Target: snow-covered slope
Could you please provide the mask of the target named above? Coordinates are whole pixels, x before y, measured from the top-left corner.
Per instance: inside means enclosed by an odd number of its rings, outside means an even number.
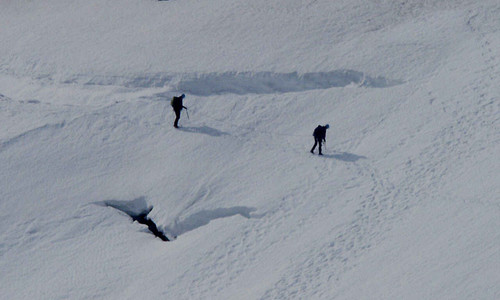
[[[295,0],[281,1],[178,0],[179,1],[6,1],[0,4],[0,293],[4,299],[130,299],[140,297],[152,299],[496,299],[500,297],[500,188],[499,183],[500,125],[500,54],[500,5],[497,0],[471,1],[360,1]],[[323,157],[309,154],[315,126],[330,123]],[[180,129],[174,129],[170,98],[184,92],[190,118],[183,112]],[[153,208],[148,217],[173,241],[163,242],[131,217]]]

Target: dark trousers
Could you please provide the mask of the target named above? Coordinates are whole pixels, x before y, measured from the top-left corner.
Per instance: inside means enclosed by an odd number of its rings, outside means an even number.
[[[315,148],[316,148],[317,145],[319,145],[319,154],[322,155],[322,140],[317,138],[315,138],[315,142],[310,152],[313,153]]]
[[[178,122],[180,118],[181,112],[181,110],[174,110],[176,117],[174,123],[174,127],[177,128],[178,128]]]

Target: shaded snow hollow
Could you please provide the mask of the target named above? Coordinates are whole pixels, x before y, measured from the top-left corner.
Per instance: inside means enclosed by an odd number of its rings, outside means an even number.
[[[63,81],[68,84],[101,85],[115,85],[133,88],[168,87],[175,93],[186,93],[198,96],[206,96],[226,94],[235,94],[239,95],[252,94],[266,94],[295,92],[351,86],[381,88],[402,84],[401,80],[387,79],[382,76],[374,77],[369,76],[362,72],[351,70],[337,70],[328,72],[318,72],[299,74],[297,72],[289,73],[257,72],[233,72],[198,74],[165,74],[161,73],[135,77],[113,76],[91,76],[80,75]]]
[[[180,1],[123,0],[55,1],[1,1],[0,10],[0,299],[500,299],[500,184],[500,56],[500,5],[497,0],[406,0],[402,1],[328,0],[244,0]],[[329,123],[323,157],[309,154],[314,127]],[[189,116],[183,111],[179,130],[172,127],[174,116],[169,102],[172,96],[185,92]]]

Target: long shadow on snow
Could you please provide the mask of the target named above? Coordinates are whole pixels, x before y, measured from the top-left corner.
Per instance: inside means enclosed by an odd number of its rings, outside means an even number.
[[[216,137],[225,135],[229,135],[228,133],[220,131],[216,129],[207,126],[204,126],[200,127],[179,127],[178,129],[185,132],[194,133],[199,133],[208,135]]]
[[[204,210],[191,215],[181,221],[176,220],[172,227],[165,227],[165,231],[166,231],[175,236],[178,236],[185,233],[199,228],[208,224],[213,220],[223,218],[231,217],[237,215],[241,216],[248,219],[253,218],[259,218],[263,215],[252,215],[251,213],[257,209],[243,206],[234,206],[236,207],[224,208],[220,208],[212,210]]]
[[[326,158],[331,158],[347,162],[355,162],[361,159],[365,159],[368,157],[357,155],[352,153],[342,152],[343,153],[333,154],[324,154],[323,156]]]

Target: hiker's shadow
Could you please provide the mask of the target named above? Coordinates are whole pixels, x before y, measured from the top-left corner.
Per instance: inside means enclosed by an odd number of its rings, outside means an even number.
[[[343,152],[339,152],[341,153],[331,154],[324,154],[323,156],[327,158],[331,158],[339,160],[346,162],[355,162],[361,159],[365,159],[368,157],[358,155],[351,153]]]
[[[228,133],[217,130],[217,129],[206,126],[202,126],[200,127],[179,127],[178,129],[185,132],[196,133],[204,134],[216,137],[227,135],[229,135]]]

